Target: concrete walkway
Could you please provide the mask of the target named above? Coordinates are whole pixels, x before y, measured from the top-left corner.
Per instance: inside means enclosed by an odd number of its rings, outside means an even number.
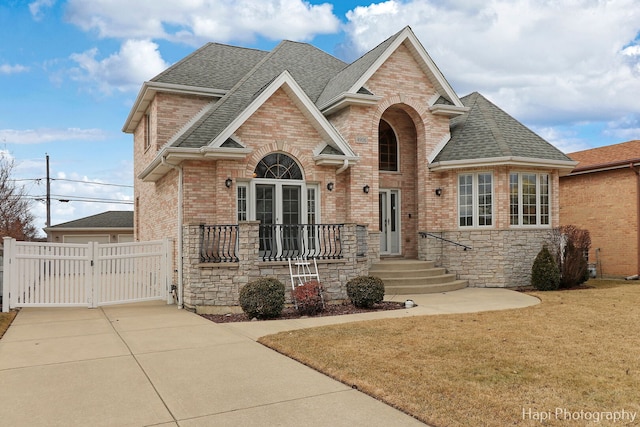
[[[370,319],[516,308],[536,304],[538,300],[527,295],[502,289],[479,289],[469,288],[449,293],[418,296],[398,296],[395,300],[413,299],[419,306],[410,309],[332,317],[223,324],[216,324],[189,312],[158,302],[103,307],[97,309],[75,308],[38,308],[22,309],[0,343],[0,423],[13,426],[341,426],[401,426],[424,425],[414,419],[370,397],[256,343],[260,336],[280,331]]]

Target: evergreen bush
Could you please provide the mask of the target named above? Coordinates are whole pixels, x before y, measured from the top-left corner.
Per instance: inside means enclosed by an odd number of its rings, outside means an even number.
[[[357,307],[364,308],[370,308],[375,304],[379,303],[383,300],[385,291],[383,282],[380,278],[372,276],[359,276],[348,281],[346,286],[347,294],[352,303]]]
[[[280,316],[284,308],[285,298],[285,287],[283,283],[274,278],[261,278],[248,283],[240,290],[239,301],[241,307],[247,317],[260,319],[275,318]]]
[[[560,283],[560,272],[556,262],[546,246],[545,245],[535,258],[532,268],[531,283],[537,290],[543,291],[558,290]]]

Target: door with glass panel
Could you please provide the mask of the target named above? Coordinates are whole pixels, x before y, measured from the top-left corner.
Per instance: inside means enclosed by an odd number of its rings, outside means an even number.
[[[261,221],[260,236],[260,254],[269,258],[288,257],[296,257],[304,246],[303,238],[304,234],[301,224],[303,206],[302,195],[302,185],[285,185],[281,183],[255,184],[255,208],[256,220]]]
[[[400,226],[399,203],[399,190],[380,189],[379,194],[379,219],[380,241],[380,253],[383,255],[400,255]]]

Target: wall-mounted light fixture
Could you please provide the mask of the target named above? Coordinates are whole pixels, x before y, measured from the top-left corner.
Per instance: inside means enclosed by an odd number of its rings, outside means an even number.
[[[367,194],[370,192],[370,188],[369,185],[365,185],[363,188],[363,192]]]
[[[334,183],[333,182],[329,182],[328,184],[327,182],[327,190],[329,191],[333,191],[334,187]]]
[[[436,196],[441,196],[442,194],[442,189],[438,187],[438,188],[435,189],[435,192]]]
[[[230,188],[233,182],[231,178],[230,177],[225,180],[225,186],[228,188]]]

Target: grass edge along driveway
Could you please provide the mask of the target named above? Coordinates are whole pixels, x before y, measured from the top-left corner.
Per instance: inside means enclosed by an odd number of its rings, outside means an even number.
[[[591,280],[587,284],[593,288],[578,290],[530,293],[541,299],[541,304],[521,309],[465,314],[424,316],[359,322],[286,332],[260,338],[261,343],[387,403],[433,426],[576,425],[637,425],[640,421],[640,349],[638,335],[640,328],[640,285],[636,282]]]

